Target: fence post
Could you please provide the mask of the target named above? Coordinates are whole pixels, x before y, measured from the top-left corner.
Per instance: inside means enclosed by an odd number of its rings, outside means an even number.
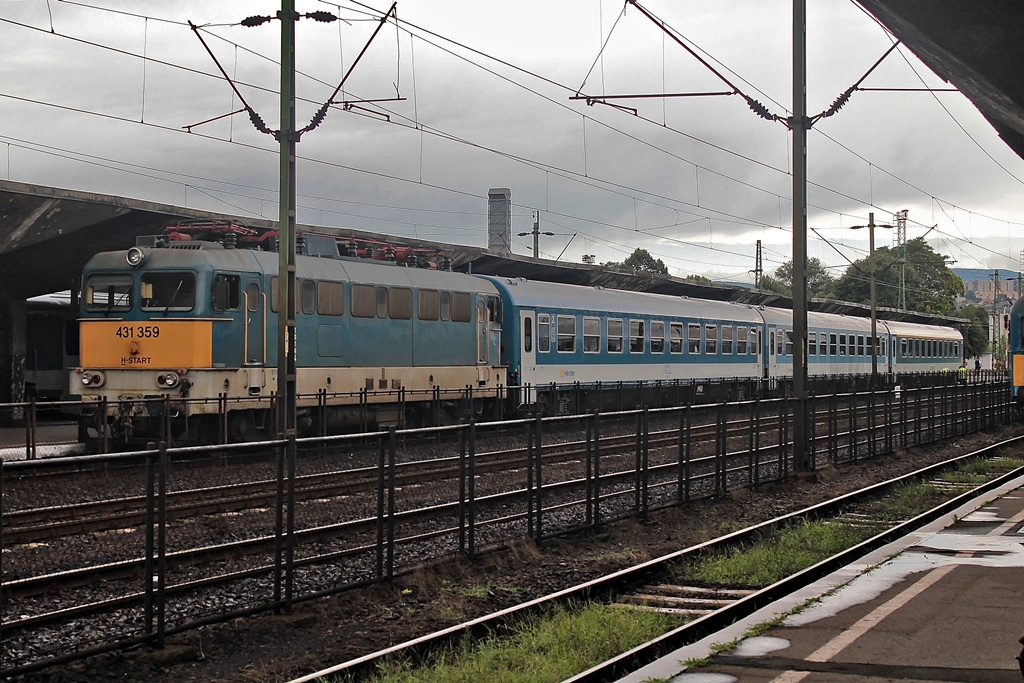
[[[385,465],[386,461],[385,454],[385,442],[383,433],[378,433],[377,437],[378,443],[377,481],[376,532],[376,575],[379,580],[384,577],[384,555],[385,533],[384,521],[385,511]]]
[[[527,504],[527,535],[531,538],[535,538],[535,517],[534,513],[535,505],[534,475],[536,466],[534,461],[536,457],[535,448],[535,438],[534,433],[536,429],[536,421],[531,419],[527,421],[525,426],[527,446],[527,453],[526,472],[527,480],[526,484]]]
[[[25,423],[26,427],[26,459],[32,460],[36,458],[37,452],[37,422],[36,424],[37,410],[36,400],[33,396],[29,401]]]
[[[726,402],[720,402],[716,414],[716,447],[715,466],[716,464],[715,489],[717,494],[722,495],[726,494],[728,490],[727,475],[727,441],[725,411]]]
[[[165,593],[167,564],[166,555],[167,507],[167,480],[169,464],[166,443],[162,441],[158,444],[159,456],[158,503],[157,518],[158,529],[157,534],[157,593],[156,597],[157,607],[157,648],[163,649],[165,645],[166,607]]]
[[[157,451],[147,453],[146,494],[145,533],[145,554],[144,581],[143,587],[145,596],[144,603],[144,615],[147,635],[153,635],[153,603],[154,599],[153,592],[155,576],[154,572],[155,554],[154,537],[155,507],[156,503],[155,492]]]
[[[475,502],[476,502],[475,491],[475,421],[471,419],[469,425],[468,456],[468,551],[470,558],[475,557]],[[392,485],[394,480],[394,458],[392,458]]]
[[[542,541],[543,492],[543,481],[542,476],[543,472],[542,461],[542,419],[540,414],[538,413],[535,418],[534,440],[535,438],[534,453],[535,459],[534,463],[536,468],[535,476],[536,488],[535,500],[536,510],[536,542],[540,545]]]
[[[394,426],[390,426],[388,432],[388,456],[387,471],[388,475],[387,528],[387,565],[386,569],[388,581],[394,579],[394,549],[395,527],[395,506],[396,430]]]
[[[600,445],[601,441],[600,424],[600,412],[596,410],[593,414],[593,459],[594,486],[593,509],[594,509],[593,522],[595,528],[599,527],[601,523],[601,470],[600,466],[601,452]]]
[[[458,480],[459,497],[458,506],[458,545],[460,553],[466,553],[467,546],[466,537],[466,487],[467,467],[466,463],[467,447],[467,436],[464,423],[459,430]],[[529,453],[527,457],[529,463]]]

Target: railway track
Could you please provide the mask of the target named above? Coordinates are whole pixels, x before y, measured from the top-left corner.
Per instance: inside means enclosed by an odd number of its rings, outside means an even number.
[[[907,519],[886,522],[878,519],[867,520],[878,531],[870,539],[847,549],[766,588],[754,591],[678,586],[664,581],[679,564],[702,553],[724,550],[774,530],[805,520],[839,519],[846,508],[880,496],[909,481],[925,481],[944,470],[974,459],[996,457],[1012,448],[1017,454],[1024,452],[1024,437],[1015,437],[999,443],[817,504],[588,582],[343,663],[294,680],[293,683],[310,683],[325,676],[354,676],[379,667],[388,659],[429,661],[431,654],[475,633],[491,634],[528,615],[539,613],[555,605],[601,599],[636,609],[667,611],[694,618],[686,625],[569,679],[573,683],[604,683],[618,678],[686,644],[700,640],[784,596],[810,584],[837,569],[943,515],[974,498],[1022,476],[1023,467],[951,493],[948,499],[931,509]]]
[[[145,494],[64,505],[8,510],[3,515],[3,546],[43,541],[73,534],[95,533],[146,524],[147,507],[153,503]],[[198,516],[234,513],[276,504],[278,485],[276,478],[166,492],[166,514],[169,521]],[[360,494],[379,487],[378,463],[367,466],[296,476],[294,497],[298,502]],[[460,476],[460,459],[458,455],[396,464],[395,486],[406,486],[428,481],[452,480]],[[751,447],[770,448],[777,446],[780,426],[778,414],[726,421],[721,436],[728,441],[747,439]],[[477,475],[520,469],[527,466],[528,448],[517,448],[475,453]],[[587,441],[575,440],[544,445],[543,456],[548,465],[577,460],[587,455]],[[596,445],[604,456],[633,453],[638,445],[636,433],[618,436],[603,436]],[[649,431],[643,447],[652,450],[678,448],[684,427]],[[719,435],[717,424],[703,424],[690,427],[688,434],[691,442],[706,443]],[[826,414],[815,421],[815,433],[831,424]],[[852,420],[866,422],[872,418],[865,406]],[[850,439],[848,431],[830,433],[833,439]],[[874,417],[881,422],[885,414],[876,409]],[[840,426],[849,427],[849,418]]]

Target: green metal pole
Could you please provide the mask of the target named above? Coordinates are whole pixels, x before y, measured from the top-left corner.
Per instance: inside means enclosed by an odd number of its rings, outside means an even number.
[[[281,78],[280,101],[281,110],[279,139],[280,149],[280,187],[278,297],[278,431],[285,436],[294,435],[296,426],[295,305],[296,224],[295,171],[296,136],[295,129],[295,26],[297,18],[294,8],[294,0],[282,0],[281,20]]]
[[[807,443],[807,288],[806,275],[807,247],[806,138],[810,122],[806,115],[806,0],[793,0],[793,116],[792,120],[793,142],[793,279],[792,285],[794,350],[793,363],[793,387],[794,409],[793,450],[794,470],[798,472],[810,471]]]

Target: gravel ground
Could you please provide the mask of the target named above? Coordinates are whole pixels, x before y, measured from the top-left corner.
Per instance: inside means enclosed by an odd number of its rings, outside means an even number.
[[[164,651],[141,649],[101,656],[27,676],[25,681],[224,681],[257,682],[285,681],[487,613],[519,603],[694,544],[729,530],[752,524],[976,448],[1024,432],[1024,425],[1015,425],[853,465],[819,470],[815,478],[762,487],[757,491],[737,490],[724,497],[657,512],[645,520],[617,523],[598,533],[580,534],[548,542],[542,548],[524,540],[471,561],[461,559],[423,569],[389,584],[353,591],[335,597],[298,605],[290,616],[265,615],[201,629],[170,638]]]

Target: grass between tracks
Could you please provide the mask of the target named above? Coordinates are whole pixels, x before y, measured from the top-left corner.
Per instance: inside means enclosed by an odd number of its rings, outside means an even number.
[[[508,683],[541,683],[561,681],[664,633],[682,623],[678,617],[595,604],[557,607],[542,617],[525,619],[508,627],[509,633],[497,633],[481,641],[468,641],[436,655],[426,664],[404,660],[386,662],[370,681],[377,683],[474,683],[481,681]]]

